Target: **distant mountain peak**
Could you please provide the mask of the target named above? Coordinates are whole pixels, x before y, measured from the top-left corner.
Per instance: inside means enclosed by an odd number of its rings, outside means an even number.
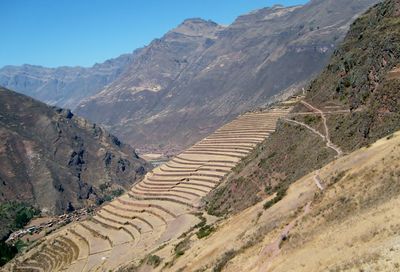
[[[276,4],[272,6],[271,9],[278,9],[285,8],[285,6],[280,4]]]
[[[195,18],[188,18],[183,21],[182,24],[212,24],[216,26],[217,25],[218,25],[217,23],[212,21],[213,20],[206,20],[202,18],[198,17],[193,17]]]
[[[182,23],[172,30],[171,32],[178,33],[190,36],[197,36],[213,34],[214,33],[222,28],[222,26],[211,20],[205,20],[201,18],[188,18],[190,19],[185,19]]]

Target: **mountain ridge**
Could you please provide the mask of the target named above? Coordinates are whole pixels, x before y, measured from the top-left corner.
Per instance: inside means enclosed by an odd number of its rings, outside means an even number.
[[[176,152],[208,134],[240,113],[263,104],[274,95],[308,80],[323,67],[334,48],[344,35],[350,23],[356,14],[363,11],[371,4],[378,1],[341,1],[337,2],[327,1],[313,1],[303,6],[276,8],[265,8],[239,17],[230,25],[216,32],[216,38],[207,41],[208,46],[200,46],[191,59],[176,59],[183,67],[165,66],[167,73],[174,67],[174,80],[159,84],[156,92],[149,89],[132,93],[130,87],[139,80],[139,74],[132,71],[123,74],[115,83],[108,86],[101,92],[87,99],[77,108],[77,112],[89,119],[102,124],[128,142],[134,141],[140,149],[151,151],[171,151]],[[170,44],[164,53],[162,47],[154,49],[165,57],[170,53],[174,45]],[[147,69],[154,71],[149,61],[140,63]],[[162,79],[156,71],[155,76]],[[146,61],[152,56],[147,54]],[[169,41],[161,39],[165,44]],[[338,16],[343,19],[338,22]],[[156,81],[154,76],[151,81]],[[101,114],[97,113],[102,108]],[[151,46],[144,50],[150,50]],[[163,63],[157,60],[157,64]]]
[[[91,121],[100,123],[126,142],[135,145],[143,152],[158,151],[174,154],[208,134],[240,113],[255,107],[262,106],[274,100],[273,96],[304,86],[305,82],[318,73],[333,51],[335,45],[341,40],[354,17],[379,0],[345,1],[311,1],[303,6],[284,7],[278,6],[260,9],[238,17],[230,26],[221,26],[211,21],[195,18],[186,20],[160,38],[153,41],[147,46],[136,50],[131,54],[121,56],[117,60],[95,65],[84,72],[85,76],[66,83],[62,77],[49,82],[32,80],[23,75],[4,76],[4,69],[0,69],[0,84],[23,92],[46,102],[70,108]],[[103,66],[110,67],[106,72],[99,72]],[[40,87],[38,92],[32,90],[36,85]]]
[[[116,58],[108,60],[102,63],[97,63],[90,67],[75,66],[75,67],[64,66],[53,68],[44,67],[39,65],[34,65],[26,64],[19,66],[8,65],[0,69],[0,86],[15,90],[19,92],[51,105],[55,105],[66,108],[74,109],[79,102],[88,96],[92,95],[116,78],[126,64],[131,61],[133,54],[123,54]]]

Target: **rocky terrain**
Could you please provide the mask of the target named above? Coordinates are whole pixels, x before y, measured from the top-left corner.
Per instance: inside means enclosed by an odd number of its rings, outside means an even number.
[[[135,143],[140,148],[169,151],[179,150],[192,144],[208,134],[241,112],[267,103],[272,96],[289,89],[300,86],[323,68],[337,44],[341,41],[353,19],[376,1],[372,0],[354,1],[318,1],[314,0],[303,6],[285,8],[280,6],[258,10],[239,17],[230,25],[223,28],[198,19],[186,21],[176,29],[171,31],[142,50],[140,61],[132,63],[131,68],[103,91],[85,101],[77,108],[77,112],[91,120],[101,123],[129,143]],[[134,71],[157,71],[163,67],[163,74],[149,80]],[[168,63],[176,64],[164,66],[165,60],[159,61],[159,55],[168,57]],[[187,53],[175,54],[183,48],[193,48]],[[191,43],[196,36],[196,47]],[[169,82],[163,79],[169,77]]]
[[[288,99],[261,109],[255,109],[239,116],[169,161],[155,168],[125,194],[103,205],[86,220],[72,223],[48,235],[4,267],[6,271],[175,271],[398,271],[400,267],[399,227],[400,181],[400,92],[399,60],[400,56],[400,0],[387,0],[372,7],[352,23],[348,33],[320,74],[299,93]],[[75,118],[69,111],[45,107],[66,122]],[[74,151],[69,161],[81,162],[85,160]],[[24,119],[12,123],[15,130],[24,128]],[[106,137],[122,148],[120,142],[110,135]],[[312,1],[316,5],[325,1]],[[26,143],[18,144],[26,149]],[[15,95],[7,90],[4,94]],[[81,163],[72,163],[75,168]],[[211,29],[216,26],[209,22]],[[164,92],[154,89],[154,93]]]
[[[128,143],[132,144],[144,152],[162,152],[174,154],[210,133],[242,112],[265,104],[274,100],[273,96],[285,92],[292,92],[302,86],[323,68],[336,46],[342,39],[355,17],[378,0],[313,0],[304,6],[288,7],[277,6],[258,10],[239,17],[230,26],[220,26],[213,22],[196,18],[187,20],[147,46],[113,60],[87,68],[75,68],[63,67],[55,69],[28,66],[18,67],[6,67],[0,70],[0,85],[14,89],[48,103],[76,109],[77,113],[94,122],[102,124],[113,133]]]
[[[124,144],[100,127],[74,115],[68,110],[49,106],[1,87],[0,92],[0,99],[2,106],[0,110],[0,161],[0,203],[6,203],[10,201],[23,202],[34,206],[45,213],[57,214],[100,202],[107,196],[129,187],[143,176],[149,167],[135,152],[130,146]]]
[[[400,255],[398,227],[400,223],[397,216],[400,193],[399,153],[400,127],[398,111],[400,77],[398,72],[399,52],[398,38],[400,10],[400,0],[388,0],[374,7],[355,21],[343,43],[338,49],[321,75],[309,85],[302,100],[286,118],[281,118],[275,132],[237,165],[219,186],[205,198],[207,212],[220,217],[220,221],[209,226],[205,238],[197,235],[196,231],[185,233],[179,243],[155,251],[140,263],[136,262],[121,271],[135,269],[165,271],[398,271]]]
[[[400,129],[400,101],[399,86],[400,78],[396,72],[399,64],[400,50],[398,15],[398,3],[394,1],[385,1],[384,3],[371,10],[355,21],[345,39],[335,52],[325,69],[306,89],[305,104],[301,103],[296,106],[292,114],[292,119],[305,125],[304,126],[282,119],[276,132],[253,153],[252,157],[244,161],[235,175],[210,195],[208,200],[210,212],[217,214],[235,213],[257,202],[264,196],[285,188],[293,181],[335,159],[337,153],[334,149],[326,147],[326,140],[318,134],[326,135],[324,124],[326,124],[331,142],[338,146],[345,153],[351,152],[361,147],[367,146],[375,141]],[[238,177],[242,177],[245,182],[238,184]],[[243,197],[244,191],[246,202],[236,200]],[[326,113],[322,116],[316,109]],[[309,114],[296,114],[301,112]],[[283,147],[282,140],[286,143]]]

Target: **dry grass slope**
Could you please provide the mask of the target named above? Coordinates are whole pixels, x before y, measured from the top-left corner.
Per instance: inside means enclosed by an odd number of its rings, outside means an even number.
[[[95,271],[114,270],[125,264],[132,262],[136,264],[143,260],[156,249],[164,244],[170,247],[179,242],[185,234],[199,227],[198,237],[208,236],[215,228],[206,224],[207,220],[198,214],[202,199],[206,195],[224,179],[241,160],[245,157],[276,128],[276,123],[279,118],[286,116],[291,109],[291,106],[277,106],[266,111],[252,112],[247,113],[217,130],[217,131],[177,156],[167,163],[149,172],[142,181],[134,185],[128,193],[105,205],[92,217],[85,221],[71,224],[45,238],[41,245],[20,256],[5,268],[11,271],[25,271],[30,269],[34,271]]]
[[[309,174],[292,184],[283,199],[264,212],[262,202],[216,225],[216,231],[204,240],[192,239],[191,247],[186,250],[185,258],[177,259],[173,265],[164,271],[332,271],[398,271],[400,266],[400,234],[399,230],[400,220],[398,216],[400,200],[400,132],[382,139],[367,148],[363,148],[332,162],[318,171]],[[316,186],[314,178],[317,172],[325,189],[322,191]]]

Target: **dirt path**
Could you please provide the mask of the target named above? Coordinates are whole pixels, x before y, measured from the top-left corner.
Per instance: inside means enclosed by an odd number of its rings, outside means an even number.
[[[281,243],[287,239],[290,232],[297,223],[306,215],[311,211],[311,207],[312,201],[310,201],[305,206],[302,213],[288,224],[282,231],[277,239],[273,242],[266,246],[260,251],[259,256],[260,259],[267,259],[263,263],[258,272],[263,272],[268,271],[273,259],[277,257],[281,250]],[[313,178],[314,181],[319,190],[323,191],[324,189],[321,179],[319,175],[319,170],[317,170]]]
[[[324,190],[324,187],[323,187],[321,179],[319,175],[319,170],[317,170],[313,178],[315,183],[318,188],[322,191]]]
[[[287,118],[282,119],[287,122],[296,124],[302,126],[303,126],[310,130],[315,134],[316,134],[322,138],[326,143],[326,145],[327,147],[332,149],[337,153],[337,157],[339,157],[343,155],[343,153],[340,148],[335,145],[324,135],[315,129],[308,125],[304,123],[294,120],[289,119]]]
[[[310,104],[303,100],[299,102],[303,103],[302,104],[311,110],[320,114],[323,121],[323,123],[325,130],[325,137],[327,144],[327,146],[333,149],[337,152],[337,156],[339,157],[343,155],[341,148],[333,144],[330,138],[329,129],[327,125],[327,120],[325,115],[324,112]]]
[[[302,126],[303,126],[310,130],[315,134],[316,134],[321,137],[324,141],[327,141],[326,136],[321,133],[315,129],[308,125],[304,123],[294,120],[286,118],[285,118],[282,120],[292,123]]]
[[[329,129],[327,125],[327,120],[324,112],[308,103],[304,101],[300,101],[301,103],[314,112],[320,115],[323,121],[324,128],[325,132],[325,135],[308,125],[302,122],[286,118],[283,118],[283,120],[292,123],[302,126],[303,126],[310,130],[315,134],[316,134],[322,138],[326,143],[327,147],[332,149],[337,153],[337,157],[339,157],[343,155],[343,151],[339,147],[332,143],[332,142],[330,138]],[[311,114],[309,113],[298,113],[301,114]],[[347,112],[346,110],[342,113]]]
[[[299,221],[306,215],[310,212],[311,208],[310,207],[312,203],[313,202],[308,202],[304,208],[302,213],[288,224],[282,231],[277,239],[272,243],[263,248],[261,252],[259,254],[260,259],[263,259],[263,265],[260,267],[259,272],[263,272],[268,271],[269,268],[271,264],[271,261],[279,254],[281,250],[281,246],[282,242],[286,240],[288,237],[289,233],[297,223]],[[267,259],[264,261],[265,257]]]
[[[335,111],[327,111],[323,112],[325,116],[326,115],[335,115],[346,114],[350,113],[350,110],[337,110]],[[316,115],[320,115],[320,113],[318,112],[297,112],[295,113],[290,113],[289,116],[306,115],[314,114]]]
[[[301,214],[288,224],[282,231],[277,239],[262,249],[260,253],[259,252],[260,259],[267,259],[263,263],[259,270],[261,272],[265,272],[269,269],[273,259],[279,255],[282,242],[286,240],[290,232],[297,223],[306,215],[310,212],[311,208],[312,200],[306,205],[302,214]],[[325,135],[308,125],[304,123],[286,118],[282,119],[288,122],[303,126],[310,130],[315,134],[321,137],[326,143],[327,147],[331,148],[336,152],[338,157],[343,155],[342,150],[331,142],[329,133],[329,129],[327,125],[327,121],[324,112],[316,108],[310,104],[304,101],[300,102],[305,105],[305,106],[320,115],[323,121],[324,126],[325,130]],[[324,191],[321,178],[319,174],[319,170],[317,170],[314,175],[313,178],[315,184],[320,191]]]

